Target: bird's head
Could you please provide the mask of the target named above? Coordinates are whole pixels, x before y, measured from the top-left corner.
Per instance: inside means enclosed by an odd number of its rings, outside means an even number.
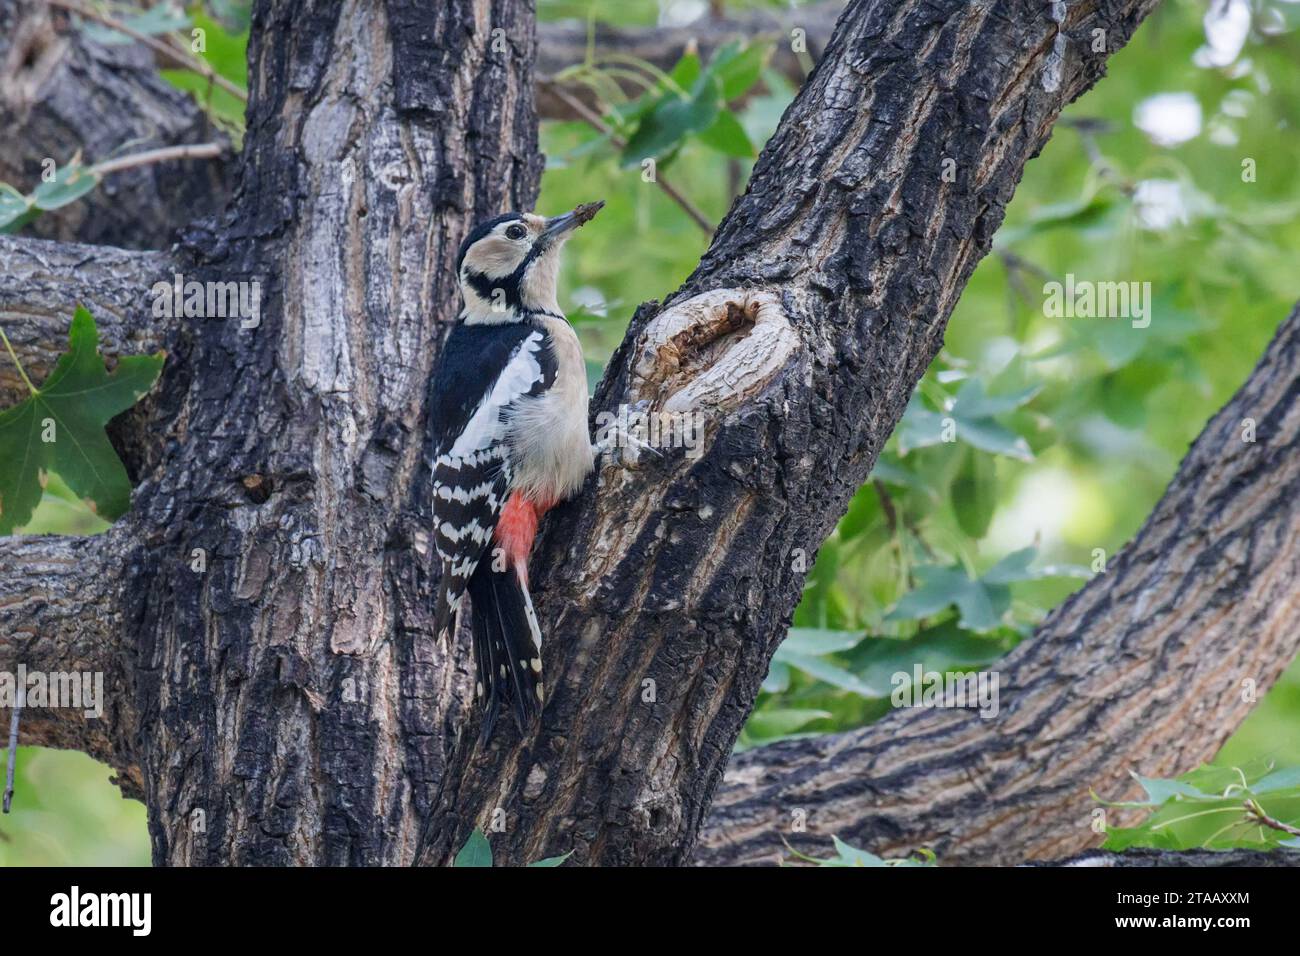
[[[591,220],[604,205],[603,201],[581,204],[572,211],[550,218],[530,213],[507,213],[476,226],[462,244],[457,265],[458,275],[465,304],[464,321],[474,323],[492,323],[520,321],[530,312],[560,313],[556,295],[556,286],[561,248],[574,229]]]

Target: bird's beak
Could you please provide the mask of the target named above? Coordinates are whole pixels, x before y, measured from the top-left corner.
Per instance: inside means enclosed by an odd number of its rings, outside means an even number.
[[[553,241],[591,220],[604,205],[603,199],[594,202],[581,204],[571,211],[547,220],[543,233],[548,241]]]

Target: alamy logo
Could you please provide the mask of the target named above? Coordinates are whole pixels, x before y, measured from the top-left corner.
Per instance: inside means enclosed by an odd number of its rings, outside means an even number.
[[[102,717],[104,705],[104,676],[102,672],[58,672],[28,671],[25,664],[19,664],[17,672],[0,671],[0,707],[11,708],[18,704],[28,708],[80,709],[87,719]]]
[[[260,284],[259,280],[226,282],[185,280],[182,274],[177,273],[171,283],[161,279],[152,286],[150,293],[153,298],[152,314],[157,318],[239,318],[241,329],[252,329],[260,326]]]
[[[1144,329],[1151,323],[1151,282],[1095,282],[1088,280],[1077,280],[1073,273],[1068,273],[1065,283],[1053,281],[1045,283],[1043,287],[1044,300],[1043,311],[1047,318],[1129,318],[1133,328]]]
[[[623,404],[615,411],[602,411],[596,415],[597,439],[602,442],[611,436],[619,447],[628,447],[629,443],[642,442],[653,449],[686,448],[686,458],[697,460],[703,453],[704,416],[700,411],[674,412],[663,411],[653,412]]]
[[[963,708],[978,709],[979,716],[986,719],[996,717],[999,711],[999,673],[995,671],[965,672],[926,671],[918,662],[911,673],[900,671],[892,675],[891,705],[897,708],[909,707],[924,708]]]
[[[134,936],[149,936],[151,929],[151,893],[81,893],[78,886],[73,885],[69,893],[56,893],[51,898],[50,924],[54,927],[131,927]]]

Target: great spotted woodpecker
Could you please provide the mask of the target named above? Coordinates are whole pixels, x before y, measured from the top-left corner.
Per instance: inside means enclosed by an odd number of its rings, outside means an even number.
[[[588,434],[588,394],[585,364],[579,340],[557,304],[556,285],[561,247],[575,229],[594,217],[604,203],[597,201],[552,218],[510,212],[476,226],[461,246],[457,267],[464,305],[431,383],[433,427],[433,534],[442,569],[433,625],[440,641],[454,633],[465,594],[470,594],[477,695],[483,709],[482,738],[490,736],[504,698],[522,732],[536,717],[544,700],[541,655],[542,635],[529,592],[528,561],[539,520],[548,509],[577,492],[592,469],[597,451]]]

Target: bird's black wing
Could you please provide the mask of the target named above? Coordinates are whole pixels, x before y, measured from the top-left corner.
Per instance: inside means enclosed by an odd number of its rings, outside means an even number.
[[[435,609],[435,633],[441,638],[452,623],[472,574],[491,544],[492,535],[510,489],[511,473],[507,428],[512,404],[525,396],[542,394],[555,381],[556,363],[547,332],[529,323],[509,323],[486,325],[459,324],[450,335],[431,385],[434,442],[433,473],[433,538],[441,563],[441,581]]]

